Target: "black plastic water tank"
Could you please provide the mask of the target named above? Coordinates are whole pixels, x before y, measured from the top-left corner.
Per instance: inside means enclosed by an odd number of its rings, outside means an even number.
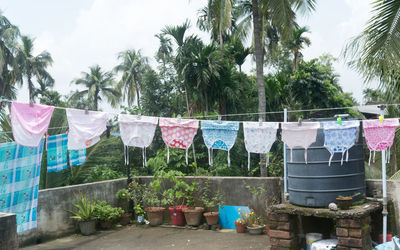
[[[308,149],[308,159],[306,164],[304,158],[304,148],[294,148],[292,162],[290,162],[290,149],[287,148],[287,157],[288,187],[290,203],[301,206],[314,207],[326,207],[332,202],[336,202],[337,196],[353,196],[353,202],[362,199],[365,194],[365,183],[364,160],[361,125],[360,127],[359,136],[357,143],[349,150],[349,154],[348,163],[344,160],[341,166],[342,153],[335,153],[330,167],[328,164],[330,153],[324,146],[324,140],[323,129],[318,129],[317,140]],[[356,197],[354,195],[359,193]]]

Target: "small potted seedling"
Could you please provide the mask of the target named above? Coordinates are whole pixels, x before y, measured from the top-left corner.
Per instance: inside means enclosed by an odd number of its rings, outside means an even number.
[[[75,203],[71,203],[77,210],[78,211],[70,210],[66,210],[72,214],[71,219],[76,219],[79,223],[79,227],[82,234],[86,236],[89,235],[93,234],[96,230],[95,226],[96,224],[95,207],[96,201],[91,201],[88,195],[84,195],[81,193],[79,193],[79,198],[75,193],[74,195]]]
[[[339,209],[344,210],[348,210],[352,204],[353,198],[354,197],[360,195],[360,193],[355,193],[354,195],[350,196],[343,196],[339,195],[336,199]]]
[[[193,193],[199,189],[197,187],[198,183],[196,182],[192,182],[191,185],[187,184],[186,183],[185,191],[186,195],[185,196],[187,208],[184,208],[183,210],[186,221],[187,224],[191,226],[196,226],[200,225],[201,220],[204,209],[203,207],[195,207],[195,200],[193,194]]]
[[[219,214],[220,213],[214,210],[218,210],[218,208],[224,204],[222,199],[222,195],[220,191],[218,190],[214,196],[212,196],[210,191],[209,184],[209,180],[206,180],[205,185],[203,189],[202,201],[207,211],[207,212],[204,213],[205,218],[208,225],[213,225],[218,224]]]

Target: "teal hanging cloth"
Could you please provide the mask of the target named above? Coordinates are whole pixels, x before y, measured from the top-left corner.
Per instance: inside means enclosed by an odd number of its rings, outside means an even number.
[[[67,149],[68,137],[67,133],[63,133],[65,134],[53,135],[48,137],[46,146],[47,152],[47,172],[59,172],[67,168]]]

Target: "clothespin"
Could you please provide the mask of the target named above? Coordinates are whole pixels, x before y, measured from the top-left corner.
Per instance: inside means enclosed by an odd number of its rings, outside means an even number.
[[[379,117],[379,122],[382,123],[383,123],[383,120],[384,118],[381,114]]]
[[[299,118],[298,121],[298,126],[302,126],[302,118]]]
[[[140,120],[141,118],[141,113],[139,112],[137,116],[136,115],[137,120]]]
[[[340,117],[337,118],[337,123],[340,125],[342,125],[342,118]]]
[[[88,113],[89,115],[88,106],[85,106],[85,112],[86,116]]]
[[[179,114],[178,113],[177,120],[178,118],[178,123],[180,123],[182,118],[183,117]]]
[[[218,123],[221,123],[222,121],[222,116],[220,115],[218,115]]]
[[[261,128],[263,121],[263,119],[261,118],[259,118],[259,125]]]

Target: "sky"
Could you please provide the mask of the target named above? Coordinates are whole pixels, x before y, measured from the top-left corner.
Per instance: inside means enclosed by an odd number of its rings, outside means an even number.
[[[136,0],[73,0],[65,1],[43,0],[0,0],[0,8],[5,16],[14,24],[20,28],[21,33],[35,38],[35,54],[45,50],[51,53],[54,62],[49,70],[56,82],[54,89],[65,95],[77,87],[69,83],[75,78],[79,77],[82,71],[87,71],[90,66],[98,64],[105,70],[111,70],[117,63],[117,53],[127,49],[141,49],[144,55],[151,58],[151,65],[156,66],[154,56],[159,45],[159,41],[155,36],[166,25],[180,25],[188,18],[193,26],[188,32],[197,34],[207,42],[209,35],[201,31],[195,26],[199,9],[206,5],[207,0],[148,0],[144,1]],[[351,92],[358,102],[362,102],[362,89],[366,86],[361,77],[355,72],[347,67],[340,57],[340,52],[350,38],[361,32],[370,16],[371,8],[370,4],[371,0],[338,0],[332,1],[318,0],[316,11],[306,17],[299,17],[300,25],[309,27],[310,33],[306,35],[311,39],[311,46],[303,50],[304,59],[309,60],[328,52],[338,59],[334,64],[335,70],[340,76],[339,82],[345,92]],[[18,101],[28,101],[28,95],[27,86],[19,91]],[[249,56],[243,69],[248,72],[256,65]],[[100,106],[106,111],[112,109],[106,103]]]

